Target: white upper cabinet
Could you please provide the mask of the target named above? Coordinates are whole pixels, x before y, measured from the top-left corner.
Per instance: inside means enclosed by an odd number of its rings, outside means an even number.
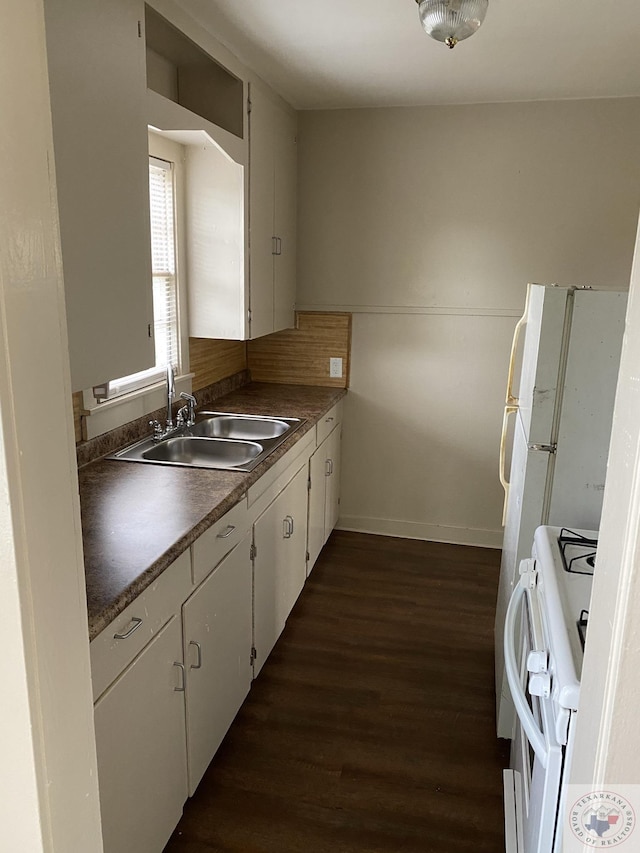
[[[251,103],[249,144],[250,156],[250,278],[251,320],[250,337],[254,338],[293,326],[296,285],[296,223],[297,153],[296,144],[297,122],[295,114],[264,91],[263,86],[252,84],[250,94]]]
[[[218,147],[208,140],[200,145],[185,145],[186,161],[187,260],[189,303],[189,332],[192,337],[244,340],[248,337],[248,287],[246,272],[245,175],[245,168],[226,156]]]
[[[274,332],[274,253],[276,249],[274,237],[274,178],[275,152],[274,117],[277,109],[270,99],[260,93],[253,85],[251,89],[250,136],[250,261],[251,301],[251,337],[255,338]]]
[[[278,240],[277,253],[274,257],[274,331],[293,327],[295,318],[294,314],[297,282],[296,275],[297,215],[297,118],[295,114],[279,108],[276,115],[275,134],[274,232]]]
[[[155,0],[146,10],[147,118],[150,126],[185,147],[186,264],[189,308],[189,334],[194,337],[244,340],[249,337],[248,230],[248,148],[247,85],[244,79],[244,68],[219,44],[178,8],[160,0]]]
[[[62,0],[46,0],[45,11],[60,225],[73,390],[81,390],[152,367],[154,358],[148,179],[148,127],[185,146],[186,262],[190,336],[244,340],[293,326],[295,293],[296,193],[296,113],[258,80],[251,85],[253,111],[249,117],[249,72],[239,61],[172,0]]]
[[[153,319],[150,252],[147,127],[145,111],[145,57],[143,31],[144,4],[130,0],[49,0],[44,3],[62,253],[73,391],[79,390],[153,366],[154,348],[151,332]]]

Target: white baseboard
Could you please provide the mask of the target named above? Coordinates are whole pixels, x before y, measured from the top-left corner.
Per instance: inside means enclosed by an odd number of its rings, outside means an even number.
[[[502,529],[494,530],[457,527],[398,520],[351,516],[340,516],[336,528],[340,530],[390,536],[404,538],[500,549],[502,545],[503,533]]]

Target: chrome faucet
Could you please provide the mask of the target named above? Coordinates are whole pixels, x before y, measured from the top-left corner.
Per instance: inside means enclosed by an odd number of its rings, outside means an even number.
[[[175,396],[175,377],[173,368],[169,363],[166,370],[167,398],[167,409],[166,422],[164,428],[158,420],[150,420],[148,425],[152,427],[154,440],[158,441],[166,437],[177,429],[183,423],[174,424],[172,416],[172,406]]]
[[[167,412],[165,433],[168,432],[174,428],[172,416],[172,406],[175,396],[175,377],[173,367],[170,363],[167,366],[166,378],[167,386]]]

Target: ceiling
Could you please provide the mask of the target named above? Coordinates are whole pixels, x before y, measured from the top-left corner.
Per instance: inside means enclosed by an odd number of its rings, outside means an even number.
[[[640,2],[636,0],[490,0],[486,19],[478,33],[451,50],[429,38],[421,28],[415,0],[205,0],[178,0],[184,8],[297,109],[322,109],[379,106],[445,104],[640,96]]]

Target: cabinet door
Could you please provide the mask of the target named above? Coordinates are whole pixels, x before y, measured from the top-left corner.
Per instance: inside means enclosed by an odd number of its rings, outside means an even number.
[[[310,483],[308,513],[308,547],[307,573],[310,573],[325,542],[325,500],[327,479],[326,474],[326,448],[324,442],[317,449],[309,461],[309,473]]]
[[[213,144],[186,145],[186,186],[185,201],[188,226],[186,237],[189,305],[189,329],[191,337],[216,338],[242,340],[247,336],[248,289],[245,278],[245,254],[244,191],[245,169]]]
[[[340,484],[341,427],[339,424],[321,444],[311,458],[309,465],[310,487],[309,496],[307,573],[310,573],[323,546],[337,522],[339,513]]]
[[[326,474],[325,519],[324,541],[326,541],[337,523],[339,515],[340,489],[341,445],[341,427],[337,426],[325,442],[327,446],[325,468]]]
[[[192,795],[250,689],[252,673],[251,660],[252,632],[252,567],[250,553],[250,533],[244,540],[220,563],[183,606],[185,661],[187,672],[187,730],[189,790]]]
[[[154,346],[148,330],[153,318],[150,247],[147,130],[145,112],[145,50],[138,21],[143,21],[143,4],[134,0],[49,0],[44,4],[60,226],[73,391],[79,390],[153,366]]]
[[[166,843],[180,818],[187,795],[187,774],[185,740],[185,708],[183,694],[183,675],[174,662],[182,662],[182,640],[180,619],[174,616],[98,701],[94,709],[103,836],[105,853],[158,853]]]
[[[254,674],[259,672],[283,629],[287,618],[304,585],[306,573],[307,511],[307,469],[306,464],[254,524],[254,541],[257,552],[254,562],[254,644],[256,651]]]
[[[251,317],[250,338],[256,338],[274,331],[274,272],[273,268],[274,236],[274,220],[275,138],[274,133],[276,106],[260,90],[251,86],[251,112],[249,118],[249,173],[250,283],[250,295]]]
[[[285,622],[304,586],[306,578],[307,509],[308,481],[307,469],[305,465],[296,475],[279,498],[280,510],[278,526],[283,536],[278,540],[277,558],[282,596],[282,612]]]
[[[277,253],[274,257],[274,331],[293,327],[295,319],[294,311],[296,295],[297,183],[297,117],[282,109],[275,109],[275,200],[274,233],[277,239]]]

